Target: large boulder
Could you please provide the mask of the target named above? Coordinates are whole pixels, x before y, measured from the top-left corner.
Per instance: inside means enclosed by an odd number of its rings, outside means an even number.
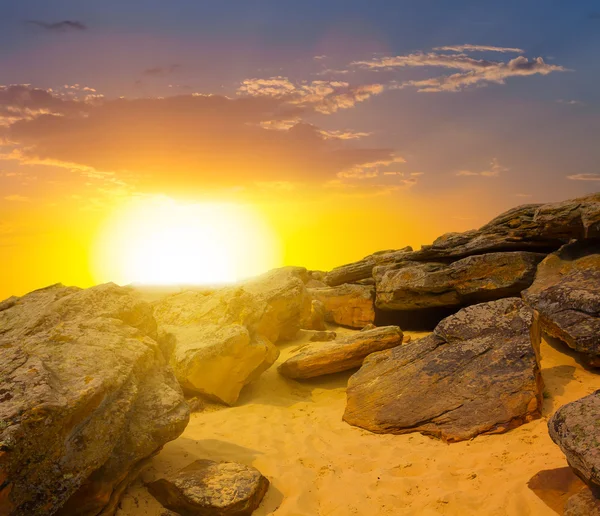
[[[505,253],[492,253],[468,257],[457,261],[449,265],[437,263],[404,262],[396,265],[376,267],[374,274],[376,281],[376,307],[385,310],[414,310],[443,307],[458,307],[517,295],[533,282],[537,265],[545,256],[544,254],[524,252],[507,252]]]
[[[465,308],[442,321],[431,335],[403,346],[372,354],[365,360],[361,369],[350,378],[347,391],[347,402],[344,421],[377,433],[404,433],[418,431],[450,442],[469,439],[479,434],[503,432],[539,416],[542,402],[542,379],[536,350],[530,341],[529,330],[533,312],[518,298],[508,298]]]
[[[196,461],[172,476],[159,479],[147,485],[149,492],[166,508],[176,512],[182,516],[250,516],[259,506],[269,487],[269,481],[255,468],[231,462],[217,462],[202,459]]]
[[[596,497],[600,497],[600,444],[598,440],[600,433],[600,390],[592,394],[559,408],[548,422],[548,429],[551,438],[561,449],[565,455],[569,464],[573,470],[590,488]]]
[[[353,283],[371,278],[373,268],[377,265],[381,265],[387,263],[392,263],[400,260],[407,254],[413,250],[410,246],[397,250],[390,250],[380,251],[366,257],[359,261],[337,267],[333,269],[325,275],[324,280],[329,286],[337,286],[346,283]]]
[[[403,334],[398,326],[388,326],[357,333],[325,343],[313,344],[302,348],[301,352],[293,356],[281,364],[277,369],[281,374],[289,378],[298,379],[304,379],[349,370],[361,366],[365,358],[372,353],[401,345],[403,340]]]
[[[536,312],[536,324],[540,324],[540,330],[563,341],[571,348],[583,354],[591,365],[600,366],[600,240],[583,240],[566,245],[556,252],[550,255],[539,265],[533,285],[522,294],[523,298]]]
[[[155,305],[155,315],[165,339],[175,348],[170,360],[180,384],[191,393],[198,393],[230,405],[236,402],[243,387],[255,379],[275,362],[279,354],[274,342],[293,338],[306,320],[310,320],[311,300],[303,283],[307,280],[306,268],[285,268],[272,271],[264,275],[236,286],[222,289],[210,294],[192,291],[187,291],[168,297]]]
[[[121,493],[136,476],[141,466],[167,442],[176,438],[182,433],[189,420],[189,409],[161,347],[157,342],[157,328],[151,305],[138,299],[130,289],[108,284],[84,290],[55,285],[3,303],[0,309],[0,375],[2,382],[0,393],[0,514],[17,516],[62,514],[72,516],[110,515],[114,513]]]
[[[500,215],[478,230],[472,230],[462,233],[449,233],[437,238],[431,246],[423,246],[421,250],[409,254],[408,259],[423,261],[450,261],[471,255],[502,251],[519,250],[548,252],[555,250],[572,239],[600,238],[600,192],[580,198],[556,203],[524,205],[510,210]]]
[[[596,498],[588,488],[584,488],[578,493],[568,499],[564,507],[563,516],[600,516],[600,500]]]
[[[374,322],[375,316],[374,305],[375,289],[371,286],[367,285],[346,284],[335,287],[315,288],[308,289],[311,297],[324,305],[325,316],[325,321],[347,327],[360,329],[369,324]]]

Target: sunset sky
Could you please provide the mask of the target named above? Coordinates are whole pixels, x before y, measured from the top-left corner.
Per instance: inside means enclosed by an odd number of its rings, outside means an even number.
[[[0,299],[57,282],[86,286],[101,281],[135,281],[123,271],[138,268],[143,257],[141,233],[177,254],[187,251],[151,229],[160,224],[163,206],[177,206],[177,216],[201,218],[203,236],[192,251],[207,253],[217,244],[256,263],[255,270],[288,263],[324,270],[380,250],[429,243],[442,233],[478,227],[505,209],[521,204],[571,198],[600,190],[600,9],[598,0],[417,1],[291,0],[248,1],[150,0],[86,2],[79,0],[0,0]],[[198,263],[198,267],[217,267],[219,260]],[[211,241],[211,227],[223,242]]]

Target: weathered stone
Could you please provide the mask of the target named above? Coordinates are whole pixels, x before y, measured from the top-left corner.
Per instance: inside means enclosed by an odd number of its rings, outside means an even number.
[[[304,329],[320,331],[326,331],[325,317],[326,319],[326,310],[325,306],[322,301],[314,298],[311,302],[311,307],[309,319],[303,325]]]
[[[374,288],[370,286],[366,286],[349,284],[339,286],[316,289],[308,289],[310,295],[315,299],[323,303],[325,310],[325,321],[353,328],[362,328],[368,324],[373,322],[375,318],[374,303]]]
[[[390,250],[380,251],[355,262],[337,267],[326,274],[324,281],[330,286],[337,286],[346,283],[352,283],[371,278],[373,267],[377,265],[394,262],[399,260],[413,249],[409,246],[399,250]]]
[[[600,516],[600,500],[595,497],[589,488],[583,488],[580,492],[569,498],[565,505],[564,509],[563,516]]]
[[[147,485],[149,492],[166,508],[174,511],[183,516],[250,516],[259,506],[269,487],[269,481],[255,468],[231,462],[216,462],[208,460],[197,460],[171,477],[159,479]]]
[[[174,351],[171,358],[171,364],[180,383],[186,391],[205,395],[230,405],[236,402],[243,387],[255,379],[278,359],[279,351],[273,343],[279,340],[293,338],[310,315],[311,300],[304,286],[306,270],[301,268],[285,268],[272,271],[260,277],[237,286],[219,290],[210,295],[188,291],[166,298],[155,305],[155,314],[161,330],[168,336],[163,341],[173,340]]]
[[[600,444],[598,440],[600,433],[600,390],[592,394],[559,408],[548,422],[548,426],[550,437],[561,449],[565,455],[569,464],[573,470],[590,488],[596,496],[600,496]]]
[[[471,438],[479,434],[503,432],[539,416],[542,400],[542,380],[536,351],[530,342],[529,329],[533,312],[518,298],[508,298],[465,308],[442,321],[430,335],[407,345],[372,354],[365,360],[361,369],[350,378],[347,391],[347,404],[344,421],[377,433],[404,433],[418,431],[452,442]]]
[[[333,331],[316,331],[310,336],[309,340],[312,342],[325,342],[335,340],[337,337],[337,333]]]
[[[586,240],[572,243],[564,246],[555,253],[551,254],[539,265],[534,283],[530,288],[522,293],[524,301],[536,310],[535,324],[539,324],[542,331],[565,342],[568,346],[583,354],[591,365],[600,366],[600,240]]]
[[[189,419],[189,410],[180,388],[156,339],[157,331],[151,305],[138,299],[132,290],[108,284],[84,290],[55,285],[3,304],[0,314],[0,376],[2,380],[0,411],[0,514],[19,516],[57,513],[72,516],[110,515],[114,513],[121,493],[136,476],[146,459],[159,451],[164,444],[182,433]]]
[[[504,253],[492,253],[467,257],[450,264],[406,262],[397,265],[376,267],[374,273],[376,281],[376,307],[385,310],[413,310],[442,307],[458,307],[517,295],[533,282],[537,265],[545,256],[544,254],[524,252],[506,252]]]
[[[375,324],[371,323],[369,323],[360,330],[361,332],[364,331],[368,331],[377,328],[377,327]]]
[[[460,233],[449,233],[437,238],[431,246],[423,246],[421,250],[412,253],[406,258],[421,261],[454,260],[471,255],[501,251],[520,250],[548,252],[555,250],[572,239],[600,238],[600,192],[577,199],[556,203],[524,205],[507,211],[479,229]]]
[[[290,358],[278,367],[278,371],[284,376],[295,379],[308,378],[339,372],[359,367],[365,358],[372,353],[394,347],[402,344],[403,334],[398,326],[388,326],[354,334],[328,343],[304,347],[300,353]]]

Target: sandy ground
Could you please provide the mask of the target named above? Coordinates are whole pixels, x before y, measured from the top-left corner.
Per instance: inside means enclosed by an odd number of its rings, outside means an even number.
[[[345,405],[345,387],[351,372],[303,382],[288,380],[278,375],[275,365],[244,390],[238,406],[231,408],[208,407],[206,411],[193,414],[189,425],[181,437],[167,445],[125,495],[117,516],[156,516],[168,513],[147,491],[142,483],[179,469],[200,458],[235,461],[257,467],[271,482],[271,486],[256,515],[298,516],[395,515],[560,515],[568,491],[579,489],[581,484],[571,473],[559,448],[551,442],[546,429],[547,419],[558,407],[600,389],[600,375],[587,370],[578,363],[574,354],[560,344],[544,342],[542,348],[543,375],[546,386],[543,418],[501,435],[480,436],[470,441],[448,445],[416,433],[398,436],[373,434],[346,424],[341,419]],[[302,341],[284,344],[279,362],[285,360]],[[424,334],[409,333],[414,338]]]

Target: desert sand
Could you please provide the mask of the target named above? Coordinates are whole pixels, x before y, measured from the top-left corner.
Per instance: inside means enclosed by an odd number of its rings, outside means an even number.
[[[346,398],[345,389],[350,372],[299,382],[286,379],[277,373],[277,366],[307,341],[305,337],[282,345],[278,362],[244,390],[237,406],[230,408],[210,405],[202,412],[194,413],[182,436],[167,444],[127,492],[122,501],[118,516],[156,516],[170,514],[149,494],[143,484],[166,473],[173,472],[200,458],[235,461],[256,467],[271,481],[271,487],[255,515],[300,516],[388,515],[527,515],[538,516],[562,514],[562,506],[569,494],[583,485],[569,470],[563,453],[549,438],[546,426],[548,418],[558,407],[600,389],[600,376],[585,369],[565,346],[557,342],[542,342],[542,365],[545,384],[543,417],[504,434],[477,437],[473,440],[449,445],[417,433],[402,435],[376,435],[342,422]],[[426,333],[405,332],[415,340]]]

